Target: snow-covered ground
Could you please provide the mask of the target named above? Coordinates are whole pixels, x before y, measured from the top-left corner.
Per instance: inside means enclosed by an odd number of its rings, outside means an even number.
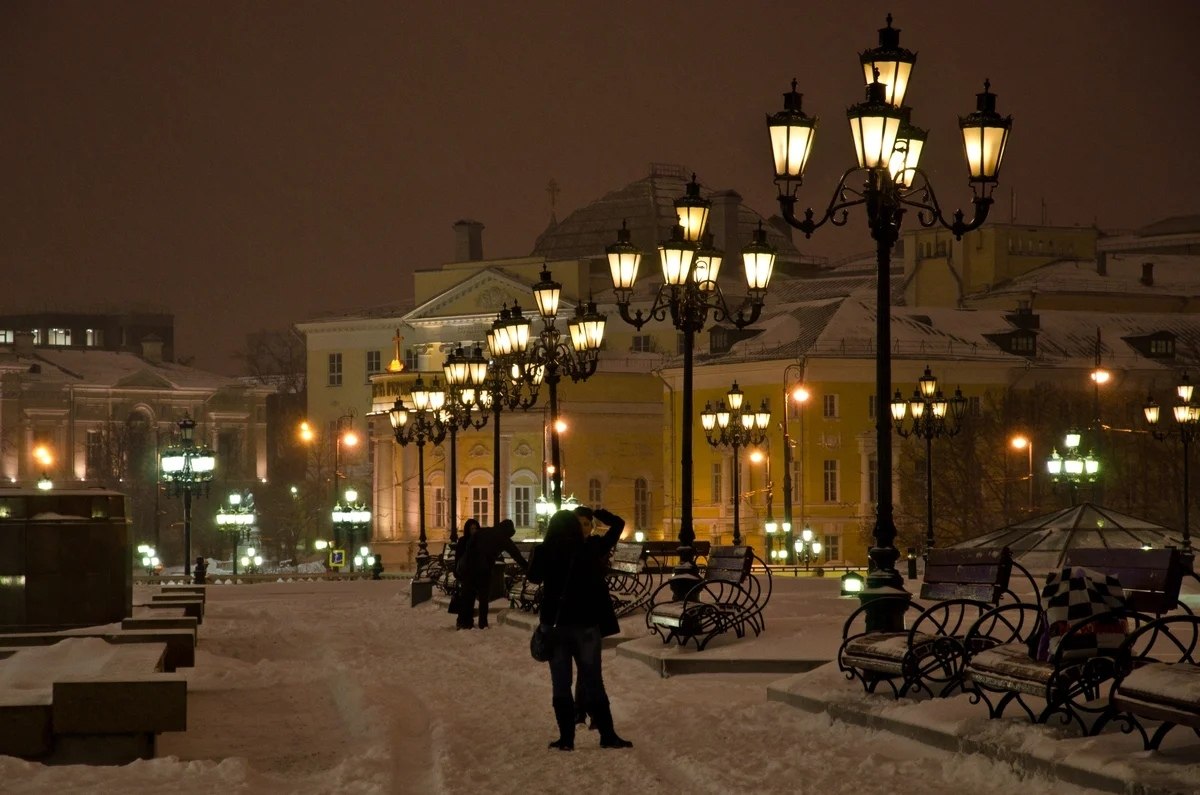
[[[575,753],[548,752],[545,744],[555,736],[546,666],[529,659],[527,631],[495,622],[488,631],[456,632],[444,608],[432,602],[411,608],[408,580],[305,582],[210,587],[195,669],[182,669],[189,681],[188,732],[161,735],[158,758],[121,767],[46,766],[0,756],[0,791],[18,793],[493,793],[665,793],[808,792],[851,793],[1079,793],[1085,790],[1031,776],[981,756],[952,755],[894,735],[850,726],[767,699],[767,685],[782,677],[768,674],[699,674],[662,679],[643,662],[605,651],[605,676],[618,732],[636,743],[632,751],[600,750],[595,732],[580,733]],[[768,632],[747,644],[811,657],[827,651],[854,602],[836,598],[837,579],[777,579]],[[625,622],[623,635],[644,633],[636,617]]]

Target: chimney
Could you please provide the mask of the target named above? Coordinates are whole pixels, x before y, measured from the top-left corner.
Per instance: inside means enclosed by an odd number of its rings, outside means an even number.
[[[156,334],[151,334],[141,339],[141,357],[148,362],[155,364],[160,364],[164,361],[162,355],[163,349],[163,342]]]
[[[34,335],[32,331],[24,330],[16,330],[13,334],[13,348],[15,355],[23,357],[32,357],[34,354]]]
[[[742,197],[732,189],[713,194],[711,198],[713,209],[709,227],[712,232],[714,245],[725,252],[726,257],[733,258],[738,256],[743,245],[740,239],[738,217]]]
[[[1101,276],[1107,276],[1107,252],[1099,251],[1096,256],[1097,268],[1097,274]]]
[[[466,219],[457,221],[454,225],[455,241],[455,262],[478,261],[483,260],[482,233],[485,226],[481,223],[473,220]]]
[[[1146,286],[1153,286],[1154,282],[1153,273],[1154,262],[1144,262],[1142,265],[1142,274],[1140,278],[1141,283]]]

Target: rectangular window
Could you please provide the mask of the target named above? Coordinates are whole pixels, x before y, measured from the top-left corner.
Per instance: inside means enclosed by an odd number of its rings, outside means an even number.
[[[70,329],[56,328],[50,328],[48,331],[48,344],[54,346],[67,346],[71,345],[72,334]]]
[[[411,372],[418,370],[418,355],[415,349],[411,348],[407,348],[404,352],[404,359],[405,369]]]
[[[595,509],[603,506],[603,495],[601,481],[597,478],[590,478],[588,485],[588,504]]]
[[[825,535],[824,550],[823,548],[824,560],[827,562],[841,559],[840,546],[840,535]]]
[[[837,394],[824,394],[822,401],[823,418],[832,419],[838,418],[839,414],[839,403]]]
[[[101,347],[103,344],[103,331],[100,329],[86,329],[85,334],[85,344],[89,347]]]
[[[32,329],[31,332],[33,336],[33,344],[37,345],[42,344],[42,337],[40,329]]]
[[[723,462],[713,462],[711,469],[711,481],[710,479],[711,488],[712,502],[719,504],[722,500],[723,488]]]
[[[1150,341],[1149,351],[1152,356],[1174,356],[1174,341],[1170,339],[1154,339]]]
[[[835,459],[826,459],[823,463],[823,498],[826,503],[833,503],[838,501],[839,487],[839,472],[838,461]]]
[[[634,529],[644,529],[649,526],[650,498],[647,481],[643,478],[636,478],[634,484]]]
[[[377,350],[366,351],[366,373],[370,375],[382,372],[381,359],[381,351]]]
[[[328,355],[328,379],[327,384],[330,386],[338,386],[342,385],[342,353],[332,353]]]
[[[435,527],[444,528],[447,523],[447,514],[446,491],[444,487],[440,486],[435,486],[432,490],[433,513],[432,524]]]
[[[12,344],[14,340],[13,332],[10,328],[9,330],[0,330],[0,343]]]
[[[471,486],[471,515],[483,526],[489,525],[490,505],[490,489],[485,486]]]
[[[513,491],[513,520],[516,527],[527,528],[533,526],[532,506],[533,502],[532,487],[528,486],[514,486]]]
[[[88,430],[86,438],[86,474],[88,478],[98,478],[104,474],[103,435],[101,430]]]
[[[651,335],[647,334],[638,334],[632,336],[631,351],[636,352],[653,352],[653,343]]]

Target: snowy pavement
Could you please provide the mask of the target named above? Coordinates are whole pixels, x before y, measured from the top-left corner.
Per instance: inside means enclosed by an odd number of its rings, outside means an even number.
[[[581,733],[574,753],[550,752],[545,744],[555,736],[546,666],[528,659],[528,630],[495,621],[488,631],[456,632],[445,608],[433,602],[410,608],[407,580],[283,583],[210,587],[195,668],[189,670],[188,732],[161,735],[158,758],[117,768],[44,766],[0,756],[0,790],[17,793],[277,793],[559,793],[572,791],[638,793],[820,792],[839,793],[1078,793],[1086,791],[974,753],[952,753],[888,732],[857,726],[768,699],[768,686],[788,679],[778,674],[699,674],[662,678],[641,660],[605,651],[605,676],[618,732],[636,743],[630,751],[601,750],[594,733]],[[832,656],[843,618],[855,604],[836,598],[836,580],[777,580],[765,635],[740,645],[719,644],[705,655]],[[1143,757],[1134,738],[1122,737],[1128,758]],[[623,634],[641,635],[637,617],[623,623]],[[1200,781],[1199,749],[1188,780]],[[820,686],[832,694],[841,684],[831,678]]]

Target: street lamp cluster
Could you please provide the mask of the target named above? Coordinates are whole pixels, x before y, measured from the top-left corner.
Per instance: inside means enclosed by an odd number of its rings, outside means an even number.
[[[967,403],[960,389],[956,389],[953,397],[947,399],[938,387],[937,380],[927,365],[910,399],[906,400],[897,389],[891,402],[891,416],[897,433],[904,438],[914,436],[925,440],[926,510],[926,524],[925,555],[934,547],[934,524],[932,474],[932,442],[935,438],[956,436],[961,429]]]
[[[145,569],[147,576],[152,575],[161,562],[156,550],[153,546],[146,544],[140,544],[137,548],[138,557],[143,568]]]
[[[702,331],[709,320],[744,328],[759,320],[777,254],[767,242],[765,230],[760,226],[751,242],[741,251],[748,295],[736,309],[730,306],[717,282],[725,254],[713,246],[711,235],[704,234],[711,202],[702,197],[694,174],[683,196],[675,200],[678,223],[672,227],[670,239],[657,246],[663,280],[649,309],[631,309],[642,253],[631,241],[629,231],[623,223],[616,242],[606,248],[619,313],[624,321],[640,330],[650,320],[664,321],[669,316],[674,327],[683,334],[683,356],[680,519],[678,564],[671,588],[677,599],[682,597],[698,574],[694,559],[693,494],[693,362],[695,335]]]
[[[1076,504],[1077,489],[1080,483],[1093,483],[1098,478],[1100,470],[1100,462],[1090,450],[1085,451],[1081,447],[1082,434],[1075,429],[1065,433],[1062,455],[1055,446],[1046,461],[1047,471],[1053,483],[1066,482],[1069,486],[1072,506]]]
[[[398,398],[388,415],[396,442],[402,446],[413,444],[417,445],[419,482],[418,495],[418,538],[417,569],[419,575],[428,560],[426,521],[424,451],[425,444],[439,445],[445,437],[447,429],[440,416],[445,402],[445,392],[441,390],[435,376],[433,390],[426,389],[423,377],[418,376],[410,389],[407,405],[403,397]]]
[[[504,384],[509,408],[529,408],[535,403],[541,383],[547,384],[551,457],[550,491],[549,500],[558,508],[562,508],[562,473],[558,417],[558,385],[564,375],[576,383],[585,381],[596,373],[607,320],[592,301],[578,303],[574,314],[568,322],[566,337],[557,326],[562,285],[553,280],[551,272],[543,268],[539,281],[533,287],[534,299],[543,326],[535,336],[531,332],[531,324],[517,304],[501,312],[488,335],[489,349],[496,364],[496,380]]]
[[[360,531],[366,536],[371,520],[371,511],[360,500],[356,489],[347,489],[344,493],[344,502],[340,500],[336,502],[331,515],[334,532],[334,543],[337,548],[341,548],[343,543],[352,547],[355,542],[356,536]]]
[[[727,447],[732,449],[733,545],[741,545],[740,522],[740,471],[739,450],[748,446],[761,444],[765,439],[771,416],[765,397],[757,411],[744,404],[744,394],[735,380],[724,401],[719,401],[715,408],[707,401],[700,420],[708,442],[714,448]]]
[[[1155,439],[1163,441],[1173,435],[1178,437],[1182,445],[1183,463],[1182,518],[1183,550],[1185,554],[1191,554],[1190,525],[1190,462],[1189,447],[1200,432],[1200,405],[1193,400],[1193,386],[1185,372],[1175,389],[1177,401],[1171,410],[1176,424],[1174,431],[1167,430],[1159,425],[1160,409],[1152,394],[1148,398],[1143,410],[1147,422]]]
[[[214,475],[216,460],[215,454],[207,445],[197,444],[194,438],[195,421],[186,415],[178,421],[179,437],[177,441],[163,450],[160,456],[160,480],[166,484],[168,496],[182,496],[184,511],[184,544],[185,576],[190,577],[192,572],[191,543],[192,495],[205,496]]]
[[[947,221],[926,175],[918,166],[927,133],[911,124],[911,110],[903,104],[917,56],[899,45],[899,30],[892,27],[890,14],[885,28],[879,29],[879,45],[859,54],[866,85],[866,100],[847,109],[857,162],[843,173],[821,218],[808,208],[801,219],[796,213],[797,195],[812,150],[818,119],[803,112],[795,81],[784,97],[784,110],[766,117],[783,219],[808,236],[827,222],[839,226],[847,224],[849,209],[862,204],[876,249],[878,269],[876,319],[876,389],[877,505],[873,547],[869,553],[873,567],[863,599],[875,606],[867,617],[868,630],[901,628],[904,610],[888,607],[893,600],[874,601],[874,596],[902,588],[903,581],[896,569],[895,528],[891,487],[892,467],[891,425],[886,403],[891,390],[890,317],[891,253],[907,210],[916,210],[918,222],[926,228],[941,224],[958,238],[983,224],[989,212],[1012,121],[996,113],[996,98],[986,80],[974,112],[958,118],[968,167],[968,181],[973,190],[974,218],[967,222],[960,210]],[[863,182],[850,181],[856,173]]]
[[[239,492],[233,492],[228,495],[228,508],[222,506],[217,509],[216,521],[219,529],[230,531],[235,534],[233,561],[233,574],[237,577],[239,557],[242,543],[249,540],[249,535],[257,520],[252,493],[244,496]]]
[[[518,308],[515,304],[511,312],[507,306],[502,308],[487,335],[487,345],[490,358],[488,362],[487,375],[483,396],[494,414],[493,429],[493,510],[494,524],[501,520],[501,485],[500,468],[501,416],[505,411],[526,410],[535,405],[545,373],[544,369],[535,368],[530,371],[527,379],[519,363],[520,355],[528,349],[529,325]]]

